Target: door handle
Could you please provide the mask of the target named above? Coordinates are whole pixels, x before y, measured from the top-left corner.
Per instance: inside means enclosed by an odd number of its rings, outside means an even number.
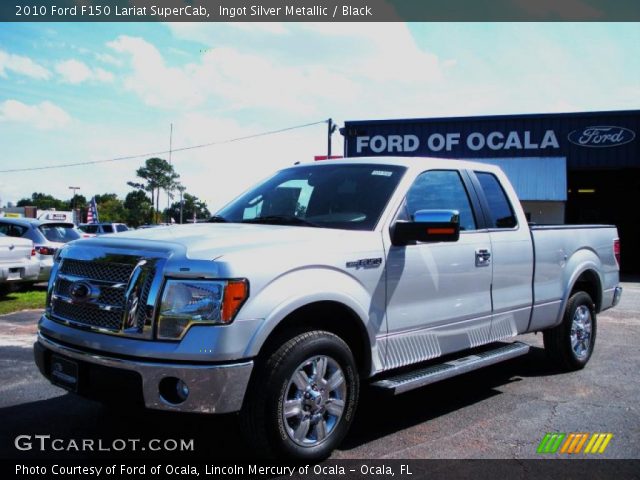
[[[475,263],[476,267],[489,266],[491,261],[491,252],[487,249],[477,249],[475,253]]]

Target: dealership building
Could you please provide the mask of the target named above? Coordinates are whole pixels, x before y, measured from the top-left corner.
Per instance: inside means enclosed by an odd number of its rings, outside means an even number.
[[[510,179],[531,222],[551,224],[579,224],[588,223],[613,224],[618,227],[621,239],[622,271],[640,273],[640,257],[636,246],[640,244],[640,210],[635,209],[640,203],[640,110],[575,113],[510,115],[466,117],[347,121],[343,129],[345,157],[372,156],[407,156],[467,159],[499,165]]]

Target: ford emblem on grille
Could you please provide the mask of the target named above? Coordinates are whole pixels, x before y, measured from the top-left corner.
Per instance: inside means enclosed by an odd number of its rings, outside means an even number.
[[[99,291],[86,282],[82,281],[77,281],[72,284],[69,289],[69,294],[73,302],[77,303],[84,302],[92,298],[96,298],[99,294]]]

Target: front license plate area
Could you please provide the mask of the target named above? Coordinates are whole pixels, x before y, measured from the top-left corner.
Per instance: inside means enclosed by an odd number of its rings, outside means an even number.
[[[79,375],[78,376],[79,367],[77,362],[52,354],[50,362],[50,374],[52,383],[73,392],[77,392]]]

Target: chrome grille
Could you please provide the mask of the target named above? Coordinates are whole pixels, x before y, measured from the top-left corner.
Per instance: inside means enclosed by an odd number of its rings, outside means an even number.
[[[146,323],[150,323],[152,319],[153,315],[153,308],[143,308],[138,309],[137,316],[137,327],[139,331],[142,331]],[[147,304],[147,302],[153,281],[153,275],[149,275],[146,280],[142,290],[142,294],[140,298],[140,301],[143,306]]]
[[[53,315],[62,319],[89,326],[107,329],[116,331],[121,329],[122,322],[122,310],[100,310],[96,305],[90,304],[71,304],[57,299],[52,302],[52,311]]]
[[[155,272],[155,261],[132,256],[126,257],[118,256],[118,261],[63,259],[57,272],[52,292],[50,306],[51,317],[55,320],[77,325],[108,330],[117,333],[138,335],[143,333],[145,326],[150,326],[153,318],[153,303],[147,306]],[[125,325],[127,302],[127,293],[133,285],[139,294],[139,306],[132,321]],[[73,298],[72,288],[76,281],[91,286],[91,294],[86,298]]]
[[[125,305],[125,292],[124,288],[117,288],[105,286],[100,287],[100,294],[97,300],[99,304],[122,307]],[[56,292],[57,293],[66,297],[70,297],[70,289],[74,282],[71,281],[64,278],[58,278]]]
[[[131,264],[110,262],[89,261],[70,259],[64,259],[60,269],[60,273],[71,275],[88,279],[118,283],[127,283],[132,272],[135,267],[135,263]]]

